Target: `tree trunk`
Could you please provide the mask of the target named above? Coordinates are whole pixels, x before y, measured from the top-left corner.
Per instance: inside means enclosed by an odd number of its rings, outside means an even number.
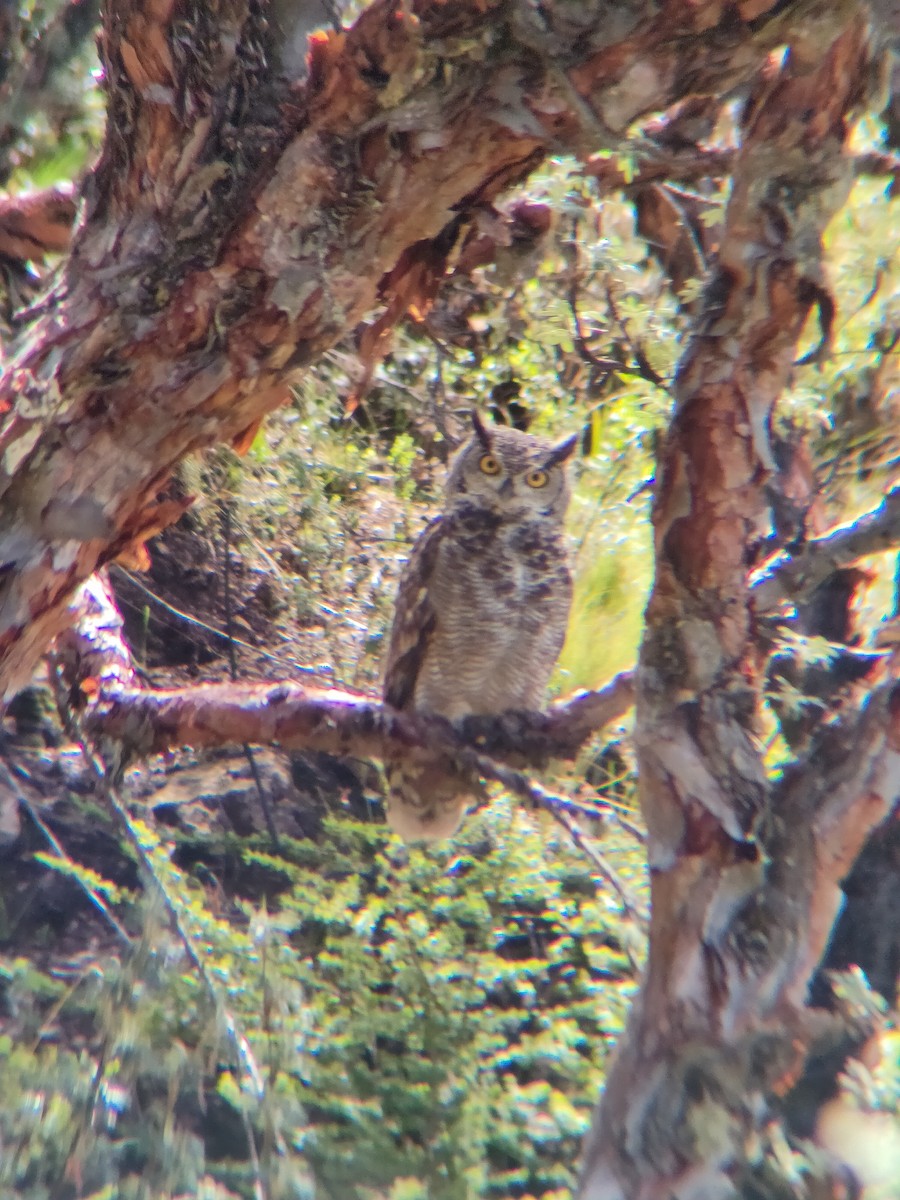
[[[159,494],[179,458],[221,438],[245,442],[261,418],[284,398],[290,379],[383,300],[389,323],[432,287],[470,216],[553,151],[614,147],[637,118],[694,96],[724,96],[753,81],[719,257],[676,379],[677,412],[660,456],[654,519],[657,566],[638,674],[637,740],[653,889],[650,963],[588,1144],[581,1191],[586,1200],[705,1200],[734,1193],[768,1104],[795,1080],[817,1023],[805,997],[838,909],[840,881],[900,790],[900,712],[893,663],[884,661],[872,697],[813,737],[811,752],[772,783],[757,740],[761,670],[748,572],[769,523],[764,486],[775,465],[767,434],[773,405],[787,379],[805,320],[817,308],[826,347],[833,305],[823,279],[820,235],[850,189],[851,169],[842,152],[849,118],[864,103],[875,56],[873,11],[859,3],[768,0],[534,5],[524,0],[376,0],[347,32],[314,33],[307,62],[301,52],[309,22],[304,7],[235,1],[225,6],[110,0],[100,39],[110,111],[103,153],[86,186],[83,213],[65,269],[9,355],[0,396],[0,694],[12,694],[65,624],[72,591],[100,567],[176,517],[182,508]],[[767,55],[789,42],[784,68]]]
[[[676,412],[660,457],[654,514],[656,573],[636,681],[640,792],[648,826],[653,918],[646,978],[618,1053],[587,1148],[581,1195],[587,1200],[645,1200],[732,1195],[746,1166],[747,1148],[774,1098],[795,1080],[818,1022],[806,1003],[808,983],[825,949],[840,902],[839,884],[872,828],[888,813],[900,789],[900,725],[891,671],[866,707],[821,731],[806,762],[798,762],[773,786],[768,777],[758,732],[760,668],[747,569],[768,522],[763,485],[775,468],[767,435],[773,405],[791,370],[798,338],[813,306],[818,306],[825,341],[833,303],[825,290],[820,255],[823,228],[847,197],[850,164],[841,154],[849,119],[864,98],[860,83],[869,76],[871,48],[865,21],[856,18],[830,47],[794,47],[780,76],[763,81],[747,103],[722,244],[696,330],[676,375]]]
[[[376,0],[349,31],[314,34],[307,63],[298,52],[310,20],[304,6],[235,3],[222,9],[115,0],[105,10],[100,46],[108,95],[108,125],[102,155],[86,186],[84,214],[61,279],[36,312],[9,359],[0,392],[0,571],[0,695],[8,696],[27,680],[39,656],[64,625],[67,596],[97,568],[176,518],[180,507],[158,499],[173,466],[182,456],[221,439],[244,439],[285,396],[290,377],[359,320],[381,295],[395,320],[442,266],[467,216],[535,167],[548,147],[580,150],[615,144],[635,118],[695,93],[722,95],[751,79],[769,52],[784,41],[792,19],[825,32],[839,29],[849,5],[757,2],[743,16],[720,3],[636,5],[598,2],[546,12],[523,2],[421,0],[410,6]]]

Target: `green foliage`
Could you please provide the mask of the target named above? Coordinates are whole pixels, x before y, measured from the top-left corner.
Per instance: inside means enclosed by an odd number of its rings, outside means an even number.
[[[402,433],[395,438],[388,455],[388,461],[394,473],[398,494],[405,500],[412,499],[415,492],[415,478],[413,472],[413,466],[419,451],[413,438],[408,433]]]
[[[586,869],[524,819],[492,814],[469,831],[466,843],[430,852],[403,848],[375,827],[331,822],[328,855],[339,869],[323,872],[320,861],[292,871],[283,911],[296,919],[300,953],[298,979],[314,1016],[307,1044],[307,1105],[313,1133],[307,1150],[323,1192],[334,1197],[362,1196],[364,1186],[387,1188],[398,1175],[419,1178],[433,1199],[544,1193],[572,1184],[571,1168],[602,1076],[606,1040],[621,1027],[632,978],[615,933],[619,921],[589,884]],[[481,833],[490,835],[490,848],[469,843]]]
[[[569,1195],[584,1132],[633,991],[642,938],[567,843],[502,797],[466,825],[462,838],[433,850],[405,849],[380,826],[330,816],[322,842],[287,842],[280,857],[259,845],[193,845],[201,860],[254,866],[265,877],[268,900],[221,894],[174,865],[159,831],[142,828],[155,868],[216,990],[211,998],[157,902],[136,900],[94,870],[44,854],[38,861],[101,895],[143,931],[131,954],[89,947],[47,970],[49,930],[0,964],[3,1010],[0,1065],[0,1197],[223,1198],[252,1196],[259,1176],[270,1200],[318,1195],[339,1200],[498,1200]],[[647,512],[656,436],[670,413],[669,385],[688,323],[635,231],[633,210],[623,199],[598,199],[575,161],[556,158],[529,179],[519,197],[548,206],[553,230],[525,266],[511,253],[476,272],[464,331],[438,344],[417,325],[401,328],[352,421],[342,411],[358,368],[349,345],[334,351],[299,383],[294,403],[266,423],[243,462],[224,450],[186,468],[201,499],[193,518],[217,539],[227,504],[241,560],[278,590],[278,634],[332,679],[375,690],[397,577],[416,532],[438,502],[449,431],[460,430],[469,407],[490,408],[505,388],[518,395],[534,429],[552,436],[582,432],[570,525],[576,574],[575,604],[554,688],[596,686],[635,661],[652,564]],[[883,182],[861,179],[826,239],[838,307],[831,358],[799,366],[778,420],[814,431],[833,504],[864,506],[881,485],[892,450],[877,415],[887,389],[900,291],[900,232]],[[72,116],[38,112],[17,151],[14,188],[52,183],[81,169],[99,131],[100,95],[92,88]],[[891,1030],[880,1070],[847,1081],[860,1103],[890,1111],[900,1096],[898,1038]],[[603,851],[636,891],[646,886],[642,847],[609,828]],[[773,1149],[790,1180],[805,1175],[806,1161],[789,1145]],[[84,91],[87,57],[76,56],[57,81]],[[719,222],[726,187],[710,183],[703,223]],[[827,660],[831,648],[808,639],[791,648],[805,663]],[[229,1026],[245,1038],[262,1086],[234,1053]],[[778,698],[787,712],[808,700],[784,680]],[[769,752],[773,770],[787,753],[775,730]],[[681,289],[685,304],[700,294],[699,278]],[[812,349],[821,334],[813,319],[803,349]],[[859,136],[876,145],[881,131],[869,123]],[[560,782],[569,791],[585,785],[579,773]],[[625,158],[628,180],[641,164]]]
[[[283,887],[276,909],[235,899],[226,914],[210,911],[206,893],[171,863],[169,849],[144,825],[139,834],[217,993],[214,1006],[155,902],[144,906],[144,935],[130,958],[95,957],[64,983],[37,972],[25,959],[4,963],[1,981],[19,1035],[0,1057],[0,1139],[7,1150],[0,1166],[0,1188],[30,1200],[54,1195],[61,1179],[77,1169],[87,1195],[115,1185],[117,1195],[146,1200],[225,1188],[235,1196],[252,1196],[254,1174],[241,1113],[249,1120],[270,1197],[310,1195],[310,1169],[320,1196],[423,1195],[436,1199],[565,1194],[602,1077],[607,1047],[621,1030],[635,978],[629,950],[636,933],[571,850],[527,816],[499,802],[471,822],[465,839],[433,851],[406,848],[379,826],[329,817],[323,844],[293,843],[280,858],[258,849],[245,856]],[[263,1084],[259,1095],[223,1032],[228,1021],[245,1037]],[[79,1049],[54,1045],[62,1029],[82,1028]],[[618,852],[640,869],[640,846],[621,840]],[[105,882],[92,877],[92,885],[113,896]]]

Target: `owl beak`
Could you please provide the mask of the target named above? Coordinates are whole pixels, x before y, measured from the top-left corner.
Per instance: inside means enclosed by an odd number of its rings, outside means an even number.
[[[498,490],[498,494],[503,497],[509,497],[513,492],[513,482],[511,478],[507,477],[501,484]]]

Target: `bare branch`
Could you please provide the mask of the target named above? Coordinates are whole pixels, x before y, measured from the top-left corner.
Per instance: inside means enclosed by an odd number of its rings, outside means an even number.
[[[124,945],[131,946],[132,939],[118,920],[101,894],[86,881],[83,872],[74,869],[76,865],[57,837],[42,819],[37,807],[25,794],[11,773],[22,769],[14,766],[11,768],[0,760],[0,783],[6,787],[28,815],[30,819],[43,836],[60,862],[70,868],[70,876],[117,935]]]
[[[723,179],[732,172],[737,151],[699,145],[677,150],[659,150],[649,145],[639,144],[634,147],[635,165],[627,164],[621,155],[591,157],[584,166],[584,172],[596,181],[601,194],[622,191],[627,197],[654,184],[692,184],[707,179]],[[887,153],[868,152],[856,155],[851,161],[854,174],[860,177],[900,178],[900,156]]]
[[[498,718],[468,718],[460,734],[444,719],[399,712],[366,696],[333,690],[314,689],[291,683],[214,684],[169,691],[117,691],[103,697],[90,711],[85,721],[91,733],[120,741],[129,753],[147,754],[178,745],[217,746],[247,742],[323,751],[333,754],[380,759],[417,750],[450,758],[466,766],[465,751],[473,751],[485,765],[492,758],[518,764],[545,765],[550,758],[572,759],[587,739],[605,724],[626,713],[632,702],[631,677],[623,674],[601,691],[577,693],[571,700],[555,705],[549,713],[507,713]]]
[[[752,573],[749,580],[757,611],[768,612],[775,610],[784,599],[807,596],[836,570],[850,565],[863,556],[895,548],[900,544],[900,487],[894,487],[875,509],[806,543],[794,552],[781,551]]]

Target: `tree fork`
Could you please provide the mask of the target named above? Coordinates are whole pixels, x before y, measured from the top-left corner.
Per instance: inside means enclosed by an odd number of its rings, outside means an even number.
[[[159,502],[159,492],[179,458],[219,439],[244,440],[266,413],[283,401],[290,377],[357,323],[376,300],[383,280],[394,301],[412,271],[444,269],[433,245],[447,227],[528,173],[549,147],[590,148],[617,142],[635,119],[694,93],[723,95],[751,79],[769,51],[785,42],[792,20],[838,31],[847,6],[806,1],[753,3],[746,18],[716,3],[653,5],[653,12],[597,0],[576,12],[570,5],[559,28],[527,3],[376,0],[349,30],[314,34],[305,66],[296,50],[303,7],[269,10],[248,2],[222,8],[115,0],[105,7],[100,44],[108,98],[107,133],[101,157],[86,185],[84,213],[60,281],[35,309],[0,382],[0,693],[5,698],[26,682],[40,655],[64,626],[67,597],[96,569],[177,517],[178,506]]]
[[[764,1119],[767,1106],[797,1075],[815,1023],[805,997],[839,906],[839,884],[870,830],[887,815],[900,789],[897,663],[882,663],[881,683],[867,705],[819,733],[808,762],[794,767],[776,789],[769,782],[756,729],[760,687],[754,649],[754,606],[746,574],[765,514],[763,484],[774,467],[766,429],[795,357],[797,341],[812,307],[831,312],[820,263],[822,231],[848,194],[852,176],[843,149],[849,119],[865,98],[860,83],[870,76],[872,51],[866,22],[858,16],[830,46],[793,47],[780,74],[762,81],[747,103],[721,247],[693,338],[676,373],[676,411],[660,457],[654,513],[656,574],[636,679],[640,795],[648,827],[653,915],[646,977],[618,1050],[587,1147],[580,1194],[587,1200],[649,1200],[732,1195],[746,1163],[747,1143]]]

